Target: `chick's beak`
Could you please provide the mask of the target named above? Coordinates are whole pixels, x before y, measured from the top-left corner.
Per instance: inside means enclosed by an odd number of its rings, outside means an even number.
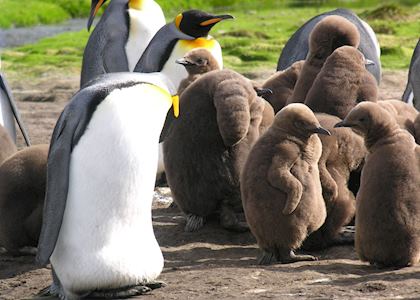
[[[101,6],[104,4],[105,0],[95,0],[97,1],[92,1],[92,4],[89,18],[87,26],[89,32],[92,25],[94,19]]]
[[[211,18],[207,20],[200,23],[200,26],[204,27],[215,24],[223,20],[232,19],[234,19],[234,17],[230,15],[220,15],[218,16],[214,16]]]
[[[177,59],[175,62],[178,64],[185,66],[193,65],[193,63],[189,61],[184,58],[179,58],[181,59]]]
[[[319,134],[331,136],[331,133],[326,129],[322,127],[318,127],[314,129],[313,132]]]
[[[334,128],[338,128],[351,127],[350,125],[345,123],[345,121],[342,121],[334,125]]]

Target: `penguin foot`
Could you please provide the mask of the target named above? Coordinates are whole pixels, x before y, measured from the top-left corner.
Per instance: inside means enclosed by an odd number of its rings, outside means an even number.
[[[178,206],[174,200],[169,206],[169,208],[174,209],[174,208],[178,208]]]
[[[270,252],[263,251],[261,255],[259,257],[257,261],[258,264],[261,265],[268,265],[272,264],[277,263],[277,261],[276,257],[274,253]]]
[[[194,232],[200,229],[204,226],[204,218],[200,216],[191,214],[188,214],[186,217],[186,223],[184,231],[187,232]]]
[[[106,299],[125,298],[142,295],[149,293],[153,290],[166,286],[165,282],[152,281],[154,282],[149,282],[134,286],[130,286],[128,287],[111,290],[97,291],[90,293],[88,297],[90,299]]]
[[[226,207],[222,207],[220,214],[220,223],[222,227],[230,231],[239,232],[245,232],[249,231],[249,227],[247,223],[245,222],[241,222],[239,221],[237,216],[233,210]]]
[[[302,261],[314,261],[319,260],[315,257],[310,255],[296,255],[293,250],[289,250],[291,251],[283,252],[279,252],[278,255],[278,259],[281,263],[285,264],[297,262]]]
[[[341,232],[338,237],[337,237],[332,241],[331,245],[334,246],[353,245],[355,240],[354,232]]]

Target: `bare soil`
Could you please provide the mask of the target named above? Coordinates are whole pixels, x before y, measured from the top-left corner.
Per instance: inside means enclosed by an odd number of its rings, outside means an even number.
[[[334,247],[320,252],[312,253],[320,259],[315,262],[303,262],[286,265],[262,266],[255,265],[258,248],[254,239],[250,233],[235,234],[221,229],[216,222],[211,222],[201,231],[194,233],[185,233],[183,229],[185,221],[181,213],[175,208],[168,207],[171,201],[169,189],[161,188],[156,191],[153,214],[156,236],[165,257],[165,269],[159,278],[168,285],[140,298],[145,299],[336,299],[420,299],[420,266],[396,270],[392,269],[377,269],[359,261],[353,247]],[[27,125],[34,144],[48,143],[55,123],[64,106],[78,87],[78,77],[61,77],[53,76],[36,82],[14,81],[12,83],[21,113]],[[16,257],[0,254],[0,299],[28,299],[51,283],[50,270],[36,267],[32,256]],[[380,95],[381,99],[399,99],[406,83],[406,72],[393,71],[384,73]],[[257,74],[257,80],[263,74]]]

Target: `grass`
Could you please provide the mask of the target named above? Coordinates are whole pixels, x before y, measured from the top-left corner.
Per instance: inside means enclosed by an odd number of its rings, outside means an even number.
[[[212,34],[222,45],[226,67],[231,68],[243,73],[265,69],[275,70],[278,58],[285,43],[292,34],[307,20],[315,15],[333,9],[330,7],[283,7],[268,9],[243,9],[226,10],[223,12],[231,12],[237,20],[223,22],[215,27]],[[86,30],[81,32],[61,34],[55,37],[44,39],[35,44],[6,50],[2,54],[4,69],[8,72],[28,72],[27,76],[41,76],[47,72],[80,72],[82,53],[88,37]],[[381,58],[384,69],[404,69],[408,68],[413,49],[419,38],[420,18],[420,4],[409,8],[401,7],[402,11],[384,17],[376,7],[354,9],[358,13],[363,15],[377,32],[383,54]]]

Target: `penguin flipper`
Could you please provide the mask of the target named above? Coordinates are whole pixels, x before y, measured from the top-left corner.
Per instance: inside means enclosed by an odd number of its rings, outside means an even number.
[[[63,111],[54,129],[50,145],[47,167],[47,183],[45,200],[43,212],[43,222],[38,244],[38,251],[36,261],[42,266],[48,264],[55,247],[59,234],[65,210],[67,197],[69,186],[69,178],[70,160],[72,151],[82,136],[97,106],[105,99],[108,92],[106,85],[98,91],[97,87],[89,87],[77,93]]]
[[[25,142],[27,146],[30,146],[31,144],[27,131],[24,125],[19,112],[11,91],[11,90],[5,78],[1,72],[0,75],[0,87],[5,93],[8,99],[11,109],[24,138]]]
[[[113,37],[111,36],[103,50],[102,54],[103,60],[103,66],[106,73],[129,72],[129,68],[127,56],[125,54],[125,39],[118,37]]]

